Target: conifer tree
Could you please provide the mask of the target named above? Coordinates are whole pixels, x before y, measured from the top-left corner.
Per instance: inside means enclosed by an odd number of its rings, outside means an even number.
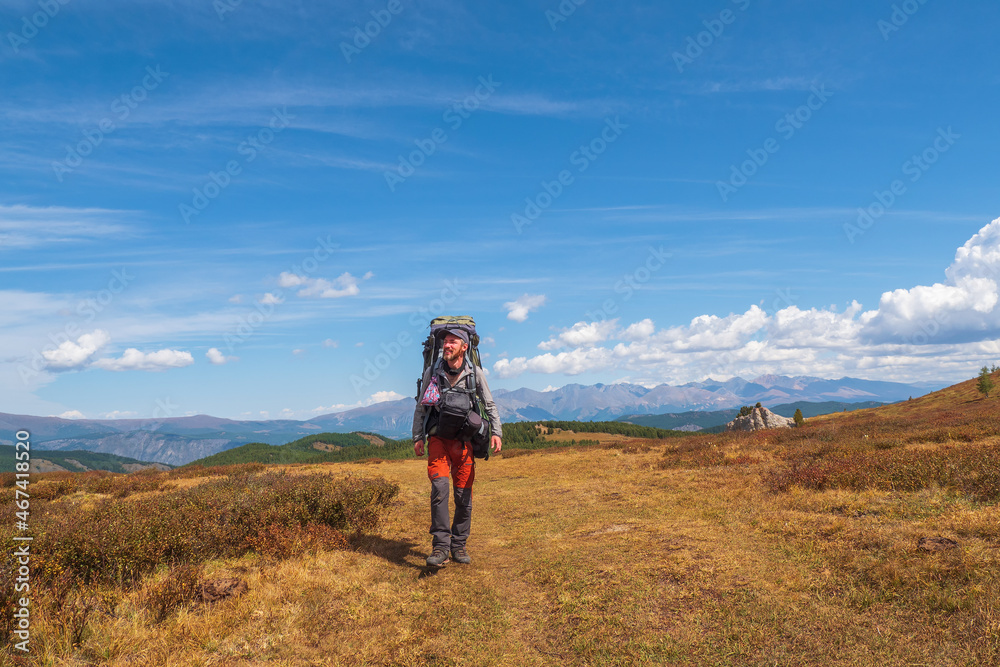
[[[797,408],[793,416],[794,421],[797,427],[801,427],[804,423],[804,418],[801,409]]]
[[[981,370],[977,385],[977,390],[988,398],[990,392],[994,387],[994,383],[990,375],[990,371],[988,367],[984,366]]]

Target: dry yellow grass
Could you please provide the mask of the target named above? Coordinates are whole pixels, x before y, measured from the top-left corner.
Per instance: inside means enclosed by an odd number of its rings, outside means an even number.
[[[537,452],[478,464],[469,566],[450,564],[436,572],[423,567],[429,548],[429,486],[422,460],[310,466],[300,470],[371,472],[398,483],[402,488],[394,509],[377,535],[359,539],[352,551],[330,551],[276,563],[255,557],[208,564],[208,576],[241,576],[250,584],[247,594],[211,605],[192,604],[155,625],[141,603],[142,590],[131,592],[92,619],[81,646],[69,654],[65,642],[42,647],[39,664],[66,665],[788,665],[989,665],[1000,661],[1000,620],[997,616],[1000,516],[994,506],[976,505],[933,490],[909,494],[844,490],[771,493],[760,480],[767,463],[709,468],[658,468],[667,442],[649,441],[650,450],[596,447]],[[916,550],[919,536],[940,534],[958,540],[961,548],[945,555]]]

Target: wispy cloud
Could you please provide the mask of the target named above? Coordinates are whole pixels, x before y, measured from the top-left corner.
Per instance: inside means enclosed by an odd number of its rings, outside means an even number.
[[[321,278],[315,278],[299,275],[289,272],[282,272],[279,277],[278,283],[281,288],[299,288],[296,293],[301,298],[315,297],[327,299],[358,295],[360,291],[358,285],[359,279],[349,273],[345,272],[331,281]],[[365,280],[369,274],[368,274],[360,280]]]
[[[128,223],[128,219],[134,219],[138,214],[134,212],[94,208],[38,207],[23,205],[0,205],[0,250],[16,248],[29,248],[49,244],[62,244],[93,240],[114,235],[118,236],[136,233],[134,227]]]
[[[802,90],[808,90],[820,81],[815,77],[803,77],[799,76],[791,77],[787,76],[761,79],[750,79],[719,81],[707,81],[702,84],[701,92],[705,94],[719,93]]]

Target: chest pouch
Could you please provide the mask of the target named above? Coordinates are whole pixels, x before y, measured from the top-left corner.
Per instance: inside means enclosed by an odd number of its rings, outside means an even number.
[[[472,408],[471,396],[467,391],[457,388],[451,388],[441,392],[441,397],[438,405],[437,436],[447,439],[459,439],[468,416]]]

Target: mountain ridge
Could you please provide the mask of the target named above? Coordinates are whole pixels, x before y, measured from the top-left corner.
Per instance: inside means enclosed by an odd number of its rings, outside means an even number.
[[[253,442],[277,445],[325,431],[351,432],[367,431],[393,438],[409,436],[415,399],[410,397],[317,416],[306,420],[235,420],[202,414],[154,419],[80,420],[0,413],[0,444],[13,444],[17,429],[30,430],[33,447],[40,449],[82,449],[177,465]],[[769,375],[747,380],[737,377],[722,381],[711,379],[678,386],[663,384],[651,387],[627,383],[584,385],[576,383],[545,392],[524,388],[493,392],[502,421],[574,420],[579,421],[610,421],[625,416],[725,410],[759,402],[770,404],[803,401],[819,403],[838,400],[849,403],[871,401],[890,403],[926,393],[947,383],[909,384],[848,378],[830,380],[808,376],[787,377]]]

